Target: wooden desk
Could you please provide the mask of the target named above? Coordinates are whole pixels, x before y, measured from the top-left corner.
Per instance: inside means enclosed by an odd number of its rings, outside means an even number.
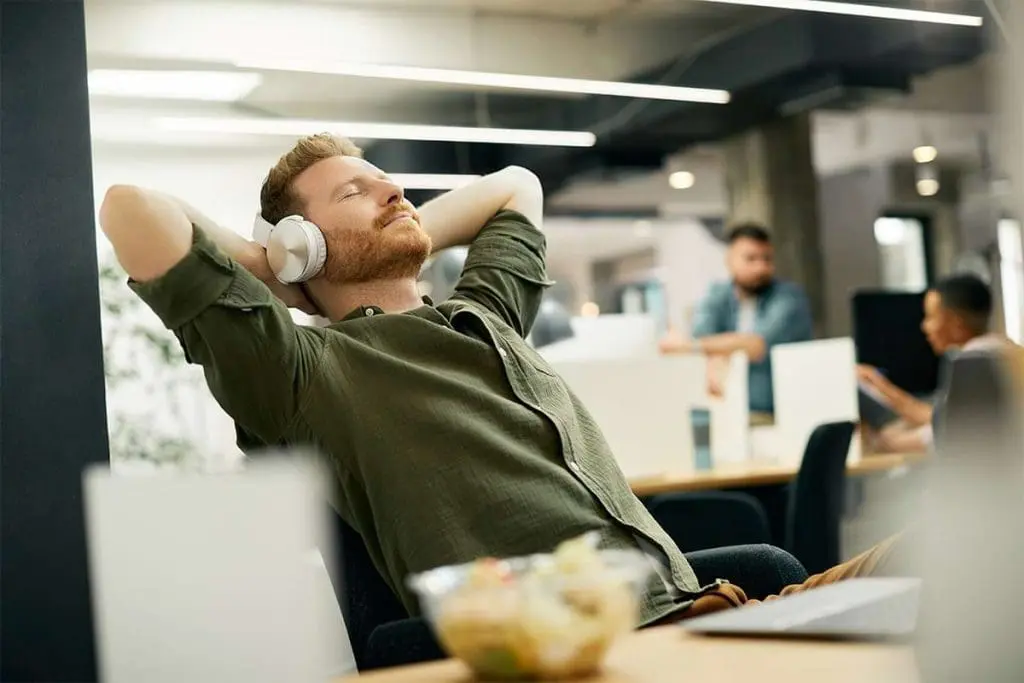
[[[657,476],[631,479],[630,484],[637,496],[643,497],[666,493],[761,486],[783,484],[795,478],[799,467],[790,464],[748,462],[716,466],[712,470],[669,473]],[[891,471],[923,461],[928,453],[909,453],[905,454],[887,454],[865,455],[858,462],[847,465],[847,474],[851,476],[861,476]]]
[[[678,627],[667,626],[633,633],[612,648],[602,674],[580,683],[675,683],[679,681],[699,681],[703,683],[862,683],[915,683],[919,679],[913,651],[909,646],[758,639],[704,638],[687,634]],[[462,663],[448,661],[380,671],[341,680],[346,682],[387,683],[464,683],[473,679]]]

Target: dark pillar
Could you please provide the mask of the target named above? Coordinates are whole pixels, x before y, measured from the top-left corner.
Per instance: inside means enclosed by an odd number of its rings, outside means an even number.
[[[108,460],[88,108],[83,0],[0,0],[0,529],[0,681],[95,682],[96,676],[80,475],[87,464]]]
[[[727,140],[724,145],[726,180],[729,197],[729,222],[757,221],[772,229],[779,276],[796,282],[805,288],[810,301],[817,329],[822,329],[825,311],[822,287],[822,258],[819,240],[817,181],[813,165],[809,114],[802,114],[771,122]]]
[[[858,169],[822,178],[820,183],[821,227],[820,236],[825,268],[828,276],[822,287],[826,302],[825,314],[820,322],[826,336],[850,336],[853,329],[851,298],[857,290],[878,288],[881,283],[881,260],[879,248],[874,235],[874,222],[887,210],[891,185],[890,172],[887,167],[878,166]]]

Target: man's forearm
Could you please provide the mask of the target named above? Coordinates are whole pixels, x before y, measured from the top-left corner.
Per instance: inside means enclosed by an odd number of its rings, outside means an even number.
[[[167,272],[189,252],[192,240],[192,227],[183,211],[174,203],[165,198],[130,185],[114,185],[108,189],[99,211],[100,226],[112,245],[119,261],[129,276],[136,281],[146,281],[158,278]]]
[[[507,208],[516,210],[525,215],[536,227],[540,228],[543,214],[543,192],[539,181],[533,173],[520,167],[509,167],[444,194],[428,202],[419,208],[421,224],[433,241],[435,251],[471,243],[489,219],[501,210]]]
[[[758,362],[764,359],[767,352],[765,340],[758,334],[729,332],[704,337],[694,341],[695,350],[711,355],[730,355],[738,351],[746,354],[751,361]]]
[[[180,198],[161,192],[151,191],[156,195],[178,206],[184,213],[190,222],[197,226],[229,256],[237,261],[250,270],[259,270],[266,260],[265,252],[259,244],[242,236],[236,232],[219,224],[195,207]]]
[[[301,287],[279,283],[272,273],[263,247],[220,225],[191,205],[168,194],[127,185],[115,185],[108,190],[100,209],[100,224],[114,248],[119,261],[129,276],[140,283],[160,278],[188,255],[192,245],[194,224],[230,257],[266,284],[274,294],[288,306],[318,315],[318,309],[309,301]]]
[[[892,391],[882,393],[890,403],[891,409],[907,422],[915,426],[925,425],[931,423],[933,410],[931,405],[908,394],[894,386]]]

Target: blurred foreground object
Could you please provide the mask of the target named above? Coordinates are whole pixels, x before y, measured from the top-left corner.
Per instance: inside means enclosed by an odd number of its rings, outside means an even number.
[[[483,679],[562,679],[590,675],[599,669],[612,642],[638,625],[638,598],[652,570],[649,559],[641,552],[625,550],[597,550],[597,534],[589,534],[563,542],[552,554],[502,560],[487,558],[466,565],[440,568],[409,578],[445,649],[465,663]]]
[[[936,456],[930,476],[922,527],[918,529],[916,567],[925,581],[918,636],[918,653],[922,683],[972,681],[1024,681],[1024,639],[1018,626],[1024,606],[1019,578],[1024,559],[1024,439],[1022,435],[1022,394],[1024,362],[1020,348],[998,353],[964,352],[953,362],[946,401],[936,409]]]

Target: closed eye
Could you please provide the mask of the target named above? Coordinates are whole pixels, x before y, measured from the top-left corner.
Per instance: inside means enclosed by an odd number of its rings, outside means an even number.
[[[363,193],[361,190],[349,188],[347,190],[340,192],[335,195],[336,201],[341,202],[357,196]]]

